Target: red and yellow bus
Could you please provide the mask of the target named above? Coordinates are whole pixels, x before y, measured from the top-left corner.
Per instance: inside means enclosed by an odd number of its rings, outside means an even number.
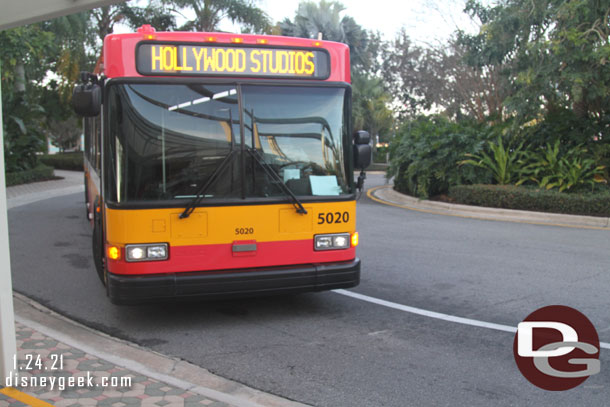
[[[356,257],[356,194],[358,185],[354,183],[354,169],[364,169],[370,162],[369,135],[363,131],[352,133],[349,49],[345,44],[290,37],[187,32],[158,32],[146,25],[133,33],[108,35],[104,41],[102,69],[96,74],[83,73],[72,98],[75,111],[85,117],[85,173],[87,212],[93,226],[93,254],[95,266],[112,302],[121,304],[178,297],[201,297],[212,298],[327,290],[358,285],[361,261]]]

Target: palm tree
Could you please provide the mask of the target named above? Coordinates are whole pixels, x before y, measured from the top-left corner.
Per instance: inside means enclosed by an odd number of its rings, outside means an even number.
[[[368,37],[367,32],[350,17],[339,15],[346,9],[340,2],[321,0],[319,4],[311,1],[305,1],[300,3],[295,16],[294,22],[287,18],[279,24],[282,35],[309,38],[317,38],[319,33],[322,33],[323,39],[333,41],[345,43],[350,46],[351,60],[352,65],[363,65],[366,59],[365,54],[368,42]]]
[[[254,5],[252,0],[163,0],[166,4],[175,6],[178,11],[192,10],[195,14],[195,19],[183,25],[180,30],[209,32],[218,31],[218,26],[223,19],[227,18],[234,23],[239,23],[244,25],[248,28],[258,32],[264,32],[268,30],[270,26],[270,22],[269,18],[264,11]]]
[[[124,19],[123,8],[119,5],[115,5],[111,6],[105,6],[90,10],[96,26],[99,39],[103,42],[106,35],[113,33],[114,27],[115,24],[120,22]]]
[[[42,28],[55,34],[52,48],[48,54],[49,63],[54,65],[54,73],[59,77],[58,84],[58,90],[62,103],[71,100],[72,91],[81,71],[85,71],[93,67],[95,62],[94,55],[88,49],[95,47],[95,30],[91,23],[90,14],[85,12],[62,17],[41,23]]]
[[[172,13],[167,5],[161,2],[161,0],[153,0],[148,2],[144,7],[139,7],[124,3],[120,5],[127,24],[134,29],[136,29],[145,24],[149,24],[158,31],[170,31],[176,29],[176,15]]]
[[[387,107],[391,100],[388,93],[384,88],[382,79],[378,78],[369,78],[368,76],[356,74],[352,79],[353,97],[352,110],[354,130],[367,130],[371,135],[375,142],[380,141],[389,134],[393,123],[392,111]],[[373,149],[377,148],[373,143]],[[376,136],[380,136],[378,141]]]

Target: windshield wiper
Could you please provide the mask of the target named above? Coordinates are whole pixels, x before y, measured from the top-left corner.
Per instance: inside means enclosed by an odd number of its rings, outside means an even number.
[[[267,163],[259,155],[258,150],[251,148],[246,150],[253,158],[263,169],[267,175],[271,178],[276,181],[280,188],[292,201],[297,213],[304,214],[308,213],[300,201],[285,183],[276,171],[269,167]]]
[[[190,215],[205,196],[205,193],[208,189],[223,171],[225,167],[232,162],[232,158],[234,157],[237,150],[231,150],[216,169],[210,176],[204,185],[196,192],[195,197],[186,207],[185,209],[179,216],[180,219],[188,218]]]

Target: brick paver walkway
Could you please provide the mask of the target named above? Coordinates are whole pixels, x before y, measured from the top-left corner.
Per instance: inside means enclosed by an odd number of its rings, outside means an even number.
[[[117,366],[58,341],[20,323],[16,323],[16,331],[18,354],[19,381],[7,385],[42,402],[34,405],[50,405],[60,407],[95,406],[126,407],[152,406],[167,407],[196,407],[201,406],[224,407],[229,405],[161,382]],[[74,171],[55,171],[55,174],[64,179],[7,187],[8,208],[39,200],[41,193],[49,197],[69,191],[77,192],[83,185],[83,173]],[[0,407],[17,407],[29,405],[0,392]],[[7,384],[0,382],[0,389]],[[125,385],[125,380],[130,381],[129,385]],[[80,379],[82,386],[77,386]],[[75,381],[70,386],[70,380]]]
[[[124,407],[154,406],[165,407],[181,406],[190,407],[206,406],[211,407],[224,407],[229,405],[185,390],[180,389],[117,366],[83,352],[44,335],[20,323],[16,323],[16,331],[18,352],[19,384],[29,383],[24,386],[13,384],[13,388],[57,407],[97,406]],[[0,406],[17,407],[28,405],[0,393]],[[75,383],[70,386],[70,377]],[[44,379],[46,386],[40,386]],[[82,379],[79,387],[78,378]]]

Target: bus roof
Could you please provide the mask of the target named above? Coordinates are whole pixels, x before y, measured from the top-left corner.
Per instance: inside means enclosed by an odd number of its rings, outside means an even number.
[[[341,43],[283,36],[194,32],[158,32],[148,25],[144,25],[134,33],[107,35],[104,41],[103,72],[108,78],[133,77],[199,76],[264,78],[319,81],[350,82],[349,47]],[[214,65],[213,56],[218,57],[220,62]],[[204,61],[210,63],[205,63],[207,71],[203,69]]]

